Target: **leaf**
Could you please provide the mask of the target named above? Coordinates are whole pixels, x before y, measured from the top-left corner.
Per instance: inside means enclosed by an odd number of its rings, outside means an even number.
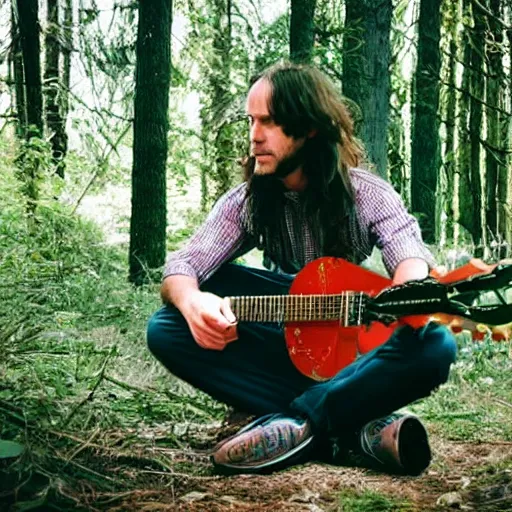
[[[4,440],[0,440],[0,459],[14,458],[18,457],[22,454],[24,450],[24,446],[18,443],[12,441]]]

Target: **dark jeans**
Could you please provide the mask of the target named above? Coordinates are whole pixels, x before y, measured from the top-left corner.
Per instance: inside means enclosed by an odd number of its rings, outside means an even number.
[[[240,323],[238,327],[239,339],[231,343],[222,351],[203,349],[195,342],[181,313],[175,307],[163,307],[149,320],[147,338],[150,351],[175,375],[209,394],[216,399],[245,412],[261,415],[273,412],[284,412],[309,417],[315,432],[331,436],[344,431],[353,431],[373,419],[383,416],[420,398],[427,396],[438,386],[447,380],[450,366],[456,358],[456,346],[454,338],[446,328],[432,323],[418,331],[408,327],[399,328],[386,343],[345,368],[329,381],[319,383],[303,375],[295,369],[288,355],[282,330],[277,324]],[[292,279],[268,271],[227,264],[217,271],[201,288],[221,296],[287,294]]]

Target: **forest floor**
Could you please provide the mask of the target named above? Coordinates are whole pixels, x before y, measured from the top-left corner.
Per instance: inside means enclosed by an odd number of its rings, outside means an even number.
[[[145,343],[145,323],[159,305],[158,281],[135,290],[126,280],[127,192],[121,188],[107,190],[106,196],[86,198],[84,205],[103,230],[73,220],[61,211],[45,210],[40,232],[24,236],[22,207],[13,203],[10,181],[0,183],[0,329],[0,510],[223,511],[335,511],[362,512],[451,510],[512,511],[512,344],[489,341],[474,342],[466,335],[458,335],[459,357],[448,382],[432,396],[409,407],[425,421],[431,437],[434,461],[424,474],[416,478],[385,475],[367,469],[311,463],[266,476],[220,476],[213,473],[207,451],[237,427],[225,425],[226,408],[169,375],[148,353]],[[171,197],[171,242],[177,246],[186,239],[197,222],[196,199],[178,193]],[[258,255],[252,254],[248,262],[257,264]]]

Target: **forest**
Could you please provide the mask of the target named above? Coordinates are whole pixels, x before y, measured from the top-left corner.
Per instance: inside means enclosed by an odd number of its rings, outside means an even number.
[[[512,510],[512,344],[509,325],[497,337],[485,324],[456,335],[459,352],[447,383],[431,396],[407,408],[422,418],[429,429],[434,456],[431,467],[420,477],[397,477],[361,468],[312,463],[275,474],[223,477],[213,472],[207,451],[236,427],[230,409],[169,374],[147,350],[146,322],[161,305],[159,288],[166,255],[185,244],[222,195],[243,180],[241,161],[249,150],[249,126],[244,105],[252,77],[277,61],[310,64],[327,74],[343,95],[366,153],[364,167],[390,182],[420,224],[424,240],[442,266],[452,270],[475,256],[490,265],[512,257],[512,0],[0,0],[0,510],[40,510],[343,511]],[[241,264],[261,266],[261,253],[255,249],[239,259]],[[366,265],[384,273],[377,250]]]

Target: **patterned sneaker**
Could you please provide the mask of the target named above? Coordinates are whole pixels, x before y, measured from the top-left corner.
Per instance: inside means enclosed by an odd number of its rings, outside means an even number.
[[[428,440],[428,435],[425,428],[417,417],[411,415],[393,414],[386,417],[371,421],[362,428],[360,434],[360,447],[362,454],[373,467],[392,472],[416,476],[420,474],[429,466],[431,459],[431,452]]]
[[[274,471],[304,460],[313,439],[309,420],[289,417],[279,414],[272,414],[263,417],[246,426],[235,435],[220,443],[214,450],[212,457],[212,462],[217,469],[226,473],[253,473]]]

